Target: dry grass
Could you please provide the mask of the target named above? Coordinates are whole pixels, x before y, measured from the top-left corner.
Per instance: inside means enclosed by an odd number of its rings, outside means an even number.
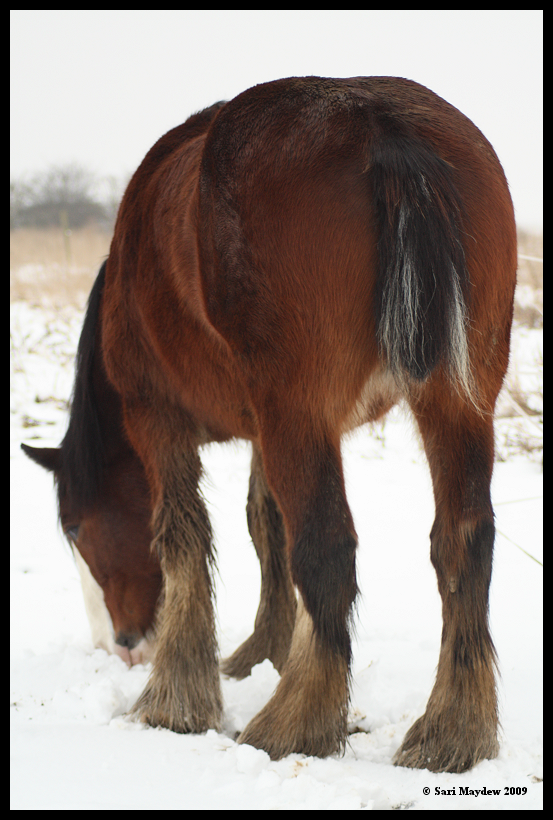
[[[514,323],[511,362],[505,383],[497,405],[496,444],[497,458],[502,461],[514,454],[526,454],[534,461],[542,461],[543,443],[543,356],[541,349],[543,322],[543,260],[543,236],[519,230],[518,240],[519,259],[518,280],[515,298]],[[529,260],[522,257],[534,257]]]
[[[519,266],[517,275],[518,279],[514,319],[520,325],[528,327],[543,327],[543,262],[535,260],[543,260],[543,235],[535,235],[520,230],[518,235],[519,253]],[[535,257],[531,260],[520,257]]]
[[[76,307],[83,308],[101,263],[108,253],[111,235],[93,226],[65,233],[60,229],[17,229],[10,232],[10,301],[22,300],[34,304],[72,305]]]

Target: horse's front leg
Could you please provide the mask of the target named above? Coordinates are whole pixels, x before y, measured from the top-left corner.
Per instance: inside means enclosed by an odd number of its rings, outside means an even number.
[[[152,519],[153,547],[160,558],[164,581],[163,601],[157,634],[153,671],[143,693],[132,710],[151,726],[162,726],[177,732],[200,732],[221,727],[222,706],[212,594],[211,565],[213,561],[211,529],[205,505],[198,488],[201,472],[201,465],[194,437],[179,418],[169,430],[169,414],[159,414],[152,418],[136,408],[126,414],[134,445],[145,463],[154,499],[154,510]]]

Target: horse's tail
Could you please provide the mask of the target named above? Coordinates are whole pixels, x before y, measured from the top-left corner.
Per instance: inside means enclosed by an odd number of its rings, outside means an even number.
[[[378,341],[382,357],[400,385],[407,389],[410,383],[424,381],[439,364],[443,365],[458,389],[475,404],[467,338],[467,306],[470,284],[462,241],[462,200],[454,180],[451,166],[437,155],[430,144],[410,135],[395,133],[393,128],[377,136],[372,144],[369,169],[378,235],[379,268],[376,285],[376,310]]]

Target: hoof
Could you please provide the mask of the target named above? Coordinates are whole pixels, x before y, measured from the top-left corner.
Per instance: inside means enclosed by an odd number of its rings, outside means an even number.
[[[326,757],[330,755],[343,753],[347,736],[346,712],[337,714],[333,721],[331,714],[321,715],[321,720],[313,719],[314,715],[307,710],[303,714],[281,709],[277,698],[278,690],[277,694],[250,722],[238,738],[238,743],[251,745],[268,753],[272,760],[278,760],[292,753],[299,753],[309,756]]]
[[[460,773],[470,770],[482,760],[495,758],[500,750],[495,728],[485,731],[467,733],[455,732],[455,727],[446,731],[443,726],[435,726],[425,715],[418,719],[408,732],[402,744],[393,759],[394,765],[404,767],[426,769],[433,772],[443,772]]]
[[[148,685],[130,712],[137,716],[139,720],[153,727],[162,727],[178,733],[204,733],[210,729],[221,730],[222,722],[222,702],[219,692],[213,693],[211,698],[206,691],[192,704],[187,697],[172,698],[164,691],[159,693],[154,686]]]

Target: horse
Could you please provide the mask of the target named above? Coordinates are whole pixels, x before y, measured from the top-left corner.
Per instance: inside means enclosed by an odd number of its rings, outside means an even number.
[[[275,693],[237,738],[279,759],[293,752],[322,757],[345,750],[351,671],[351,633],[357,590],[355,562],[357,538],[345,491],[340,445],[344,433],[380,418],[401,400],[414,416],[430,468],[436,508],[429,546],[442,603],[443,630],[436,678],[425,712],[408,731],[394,758],[395,765],[460,773],[498,754],[497,659],[487,620],[495,521],[489,492],[494,458],[493,411],[508,365],[517,259],[514,213],[506,179],[493,147],[466,116],[428,89],[412,81],[393,77],[322,78],[305,76],[264,83],[196,114],[158,140],[133,176],[121,203],[108,258],[94,286],[79,350],[80,370],[88,373],[81,395],[76,389],[68,433],[57,456],[48,456],[57,477],[61,520],[74,533],[95,578],[103,585],[95,550],[105,559],[113,526],[120,526],[120,541],[152,542],[151,593],[162,575],[152,673],[132,712],[144,722],[183,733],[222,729],[222,703],[212,595],[214,560],[210,522],[199,490],[201,445],[239,438],[252,442],[252,470],[247,510],[249,529],[262,566],[262,594],[254,632],[227,668],[241,675],[253,658],[271,657],[281,675]]]

